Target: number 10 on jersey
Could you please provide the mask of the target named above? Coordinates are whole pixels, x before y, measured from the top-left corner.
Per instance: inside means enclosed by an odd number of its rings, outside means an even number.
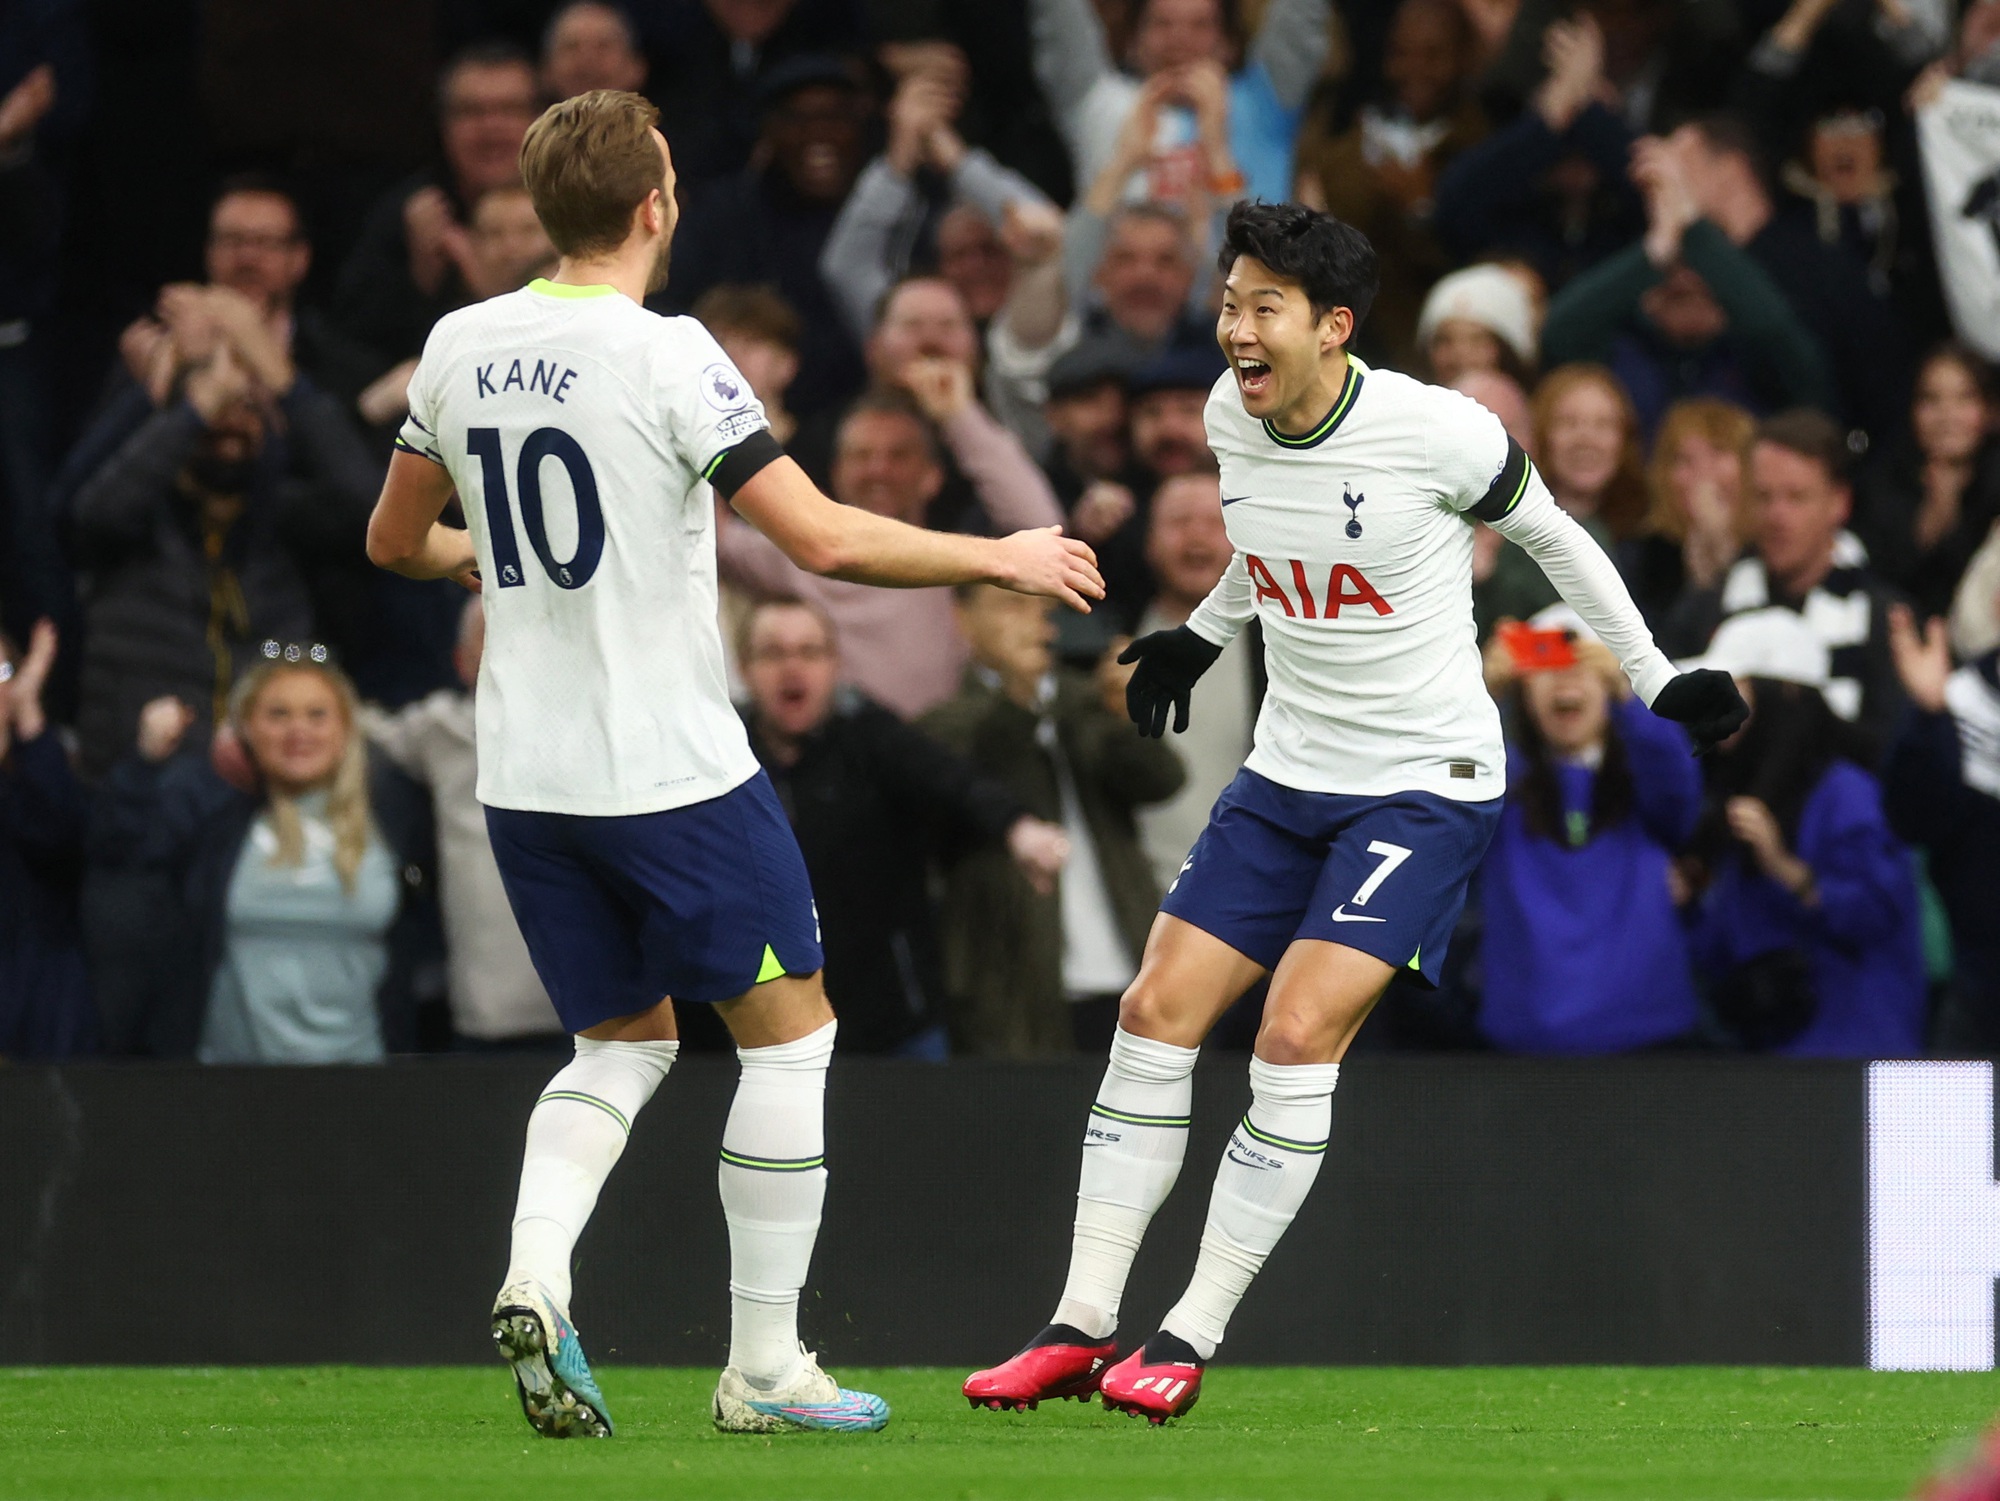
[[[605,537],[603,517],[593,470],[581,446],[567,431],[545,426],[532,431],[522,443],[516,464],[514,490],[518,496],[521,524],[546,576],[564,590],[579,588],[589,581],[601,561]],[[518,587],[525,583],[499,428],[472,428],[467,430],[467,451],[481,460],[485,512],[499,588]],[[577,538],[573,557],[559,561],[553,554],[547,534],[541,484],[541,465],[550,458],[560,462],[567,472],[575,501]]]

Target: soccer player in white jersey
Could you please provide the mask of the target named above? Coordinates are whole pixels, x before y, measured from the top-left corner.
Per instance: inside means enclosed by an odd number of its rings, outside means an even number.
[[[484,592],[489,637],[477,690],[479,792],[508,894],[540,976],[576,1042],[576,1057],[552,1079],[530,1116],[508,1268],[491,1324],[530,1423],[545,1436],[609,1435],[612,1423],[569,1318],[573,1248],[638,1115],[677,1055],[673,1001],[714,1004],[737,1041],[741,1080],[723,1135],[718,1179],[731,1241],[732,1338],[712,1411],[723,1430],[879,1429],[888,1413],[879,1397],[840,1389],[797,1340],[797,1314],[824,1199],[822,1100],[836,1025],[820,984],[821,945],[806,871],[783,812],[728,701],[717,623],[714,496],[720,494],[807,570],[882,585],[930,586],[980,580],[1087,607],[1103,590],[1089,549],[1051,528],[994,540],[927,532],[827,500],[780,449],[747,382],[698,322],[648,313],[641,300],[664,282],[675,218],[672,163],[652,105],[630,93],[594,91],[553,107],[526,134],[522,175],[561,260],[553,278],[447,316],[429,336],[367,545],[374,562],[413,578],[455,577]],[[455,489],[470,530],[438,522]]]
[[[1018,1409],[1052,1397],[1103,1395],[1106,1405],[1162,1422],[1191,1408],[1232,1312],[1305,1198],[1327,1147],[1339,1059],[1393,975],[1407,969],[1434,983],[1467,886],[1500,814],[1505,760],[1497,711],[1483,688],[1470,596],[1474,520],[1484,521],[1527,550],[1621,661],[1642,701],[1711,746],[1747,715],[1727,674],[1677,674],[1653,643],[1611,562],[1563,511],[1496,419],[1465,396],[1355,361],[1346,350],[1376,291],[1376,257],[1364,235],[1334,218],[1291,205],[1237,204],[1219,260],[1226,284],[1217,335],[1230,364],[1206,405],[1207,435],[1221,467],[1225,524],[1236,554],[1225,576],[1184,626],[1134,642],[1128,705],[1143,734],[1186,728],[1192,685],[1253,616],[1262,626],[1269,683],[1251,751],[1162,903],[1137,978],[1124,995],[1108,1068],[1087,1122],[1069,1276],[1051,1323],[1012,1359],[965,1381],[972,1405]],[[1228,1006],[1266,974],[1271,982],[1250,1068],[1251,1102],[1219,1165],[1192,1282],[1157,1332],[1117,1362],[1117,1316],[1128,1273],[1148,1223],[1179,1176],[1190,1119],[1192,1073],[1200,1043]]]

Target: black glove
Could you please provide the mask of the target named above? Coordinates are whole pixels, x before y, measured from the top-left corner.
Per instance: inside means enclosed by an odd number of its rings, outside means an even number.
[[[1682,724],[1693,738],[1697,755],[1708,753],[1742,727],[1751,712],[1728,673],[1712,669],[1702,669],[1679,674],[1663,687],[1651,706],[1654,713]]]
[[[1172,630],[1152,633],[1134,641],[1118,656],[1118,663],[1138,663],[1126,689],[1128,713],[1142,735],[1159,738],[1165,731],[1169,706],[1174,709],[1174,732],[1184,732],[1188,728],[1192,687],[1223,651],[1183,625]]]

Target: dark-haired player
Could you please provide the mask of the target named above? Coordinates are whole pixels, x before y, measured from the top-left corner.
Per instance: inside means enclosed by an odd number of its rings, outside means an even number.
[[[1128,704],[1143,734],[1186,729],[1191,687],[1253,615],[1263,631],[1269,684],[1251,752],[1161,905],[1138,976],[1124,996],[1107,1072],[1088,1119],[1069,1277],[1051,1323],[1016,1357],[965,1382],[974,1406],[1013,1407],[1101,1390],[1107,1405],[1162,1421],[1190,1409],[1232,1312],[1304,1200],[1327,1148],[1338,1061],[1395,972],[1407,969],[1434,983],[1471,874],[1484,853],[1501,808],[1505,761],[1497,711],[1483,688],[1470,599],[1473,521],[1484,521],[1527,550],[1620,660],[1641,699],[1712,746],[1747,714],[1727,674],[1677,674],[1653,643],[1610,560],[1555,503],[1527,457],[1491,414],[1460,394],[1360,364],[1346,350],[1377,289],[1376,256],[1364,235],[1334,218],[1290,205],[1239,204],[1230,216],[1219,265],[1227,281],[1217,335],[1231,366],[1212,391],[1205,415],[1235,556],[1223,579],[1185,625],[1134,642]],[[1192,1282],[1156,1333],[1115,1366],[1117,1309],[1143,1232],[1179,1175],[1190,1121],[1192,1072],[1201,1040],[1230,1004],[1266,973],[1272,978],[1250,1069],[1252,1103],[1222,1154]]]

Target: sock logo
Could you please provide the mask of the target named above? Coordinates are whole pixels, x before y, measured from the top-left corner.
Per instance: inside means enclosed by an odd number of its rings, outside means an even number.
[[[1094,1125],[1087,1126],[1085,1143],[1086,1147],[1114,1144],[1122,1140],[1121,1134],[1114,1132],[1107,1132]]]
[[[1253,1169],[1282,1171],[1284,1163],[1255,1150],[1246,1143],[1240,1134],[1232,1132],[1226,1156],[1229,1160]]]

